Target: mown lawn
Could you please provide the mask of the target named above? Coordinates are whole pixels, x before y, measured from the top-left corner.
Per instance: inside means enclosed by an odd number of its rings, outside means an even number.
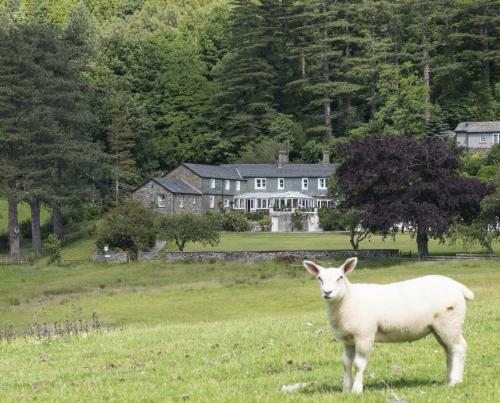
[[[242,233],[226,232],[221,234],[220,242],[217,246],[204,245],[197,243],[187,243],[185,250],[190,251],[210,250],[219,251],[252,250],[281,250],[312,249],[351,249],[348,234],[327,232],[321,233],[256,233],[246,232]],[[361,243],[360,248],[364,249],[375,248],[393,248],[398,249],[403,253],[417,253],[416,241],[408,234],[400,234],[395,239],[378,236],[373,236]],[[448,255],[462,252],[475,253],[483,253],[479,247],[465,248],[461,243],[454,245],[448,243],[442,244],[435,240],[430,240],[429,245],[430,253],[436,255]],[[177,250],[173,242],[166,245],[166,250]],[[494,247],[495,252],[500,253],[500,242],[495,242]]]
[[[266,401],[393,401],[399,399],[430,402],[461,401],[493,402],[500,400],[498,337],[500,329],[500,262],[489,261],[402,263],[395,261],[362,261],[351,277],[352,282],[389,282],[430,273],[445,274],[465,283],[476,292],[476,299],[470,304],[465,329],[470,348],[464,384],[454,388],[445,387],[445,363],[441,347],[431,338],[410,344],[378,345],[366,372],[366,393],[361,397],[340,394],[342,368],[340,344],[332,341],[327,329],[326,315],[316,282],[299,266],[270,263],[165,264],[157,263],[112,266],[72,265],[65,267],[0,267],[0,321],[2,329],[10,323],[19,330],[37,319],[42,322],[88,319],[94,310],[110,329],[98,334],[59,337],[50,341],[29,337],[1,343],[0,385],[3,401],[35,400],[42,401],[203,401],[207,402]],[[281,386],[297,382],[315,382],[309,387],[289,395],[280,392]]]

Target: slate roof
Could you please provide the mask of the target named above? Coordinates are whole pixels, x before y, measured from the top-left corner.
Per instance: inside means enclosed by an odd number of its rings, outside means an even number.
[[[454,132],[480,133],[500,132],[500,121],[492,121],[490,122],[463,122],[459,123]]]
[[[264,177],[269,178],[273,177],[280,178],[291,178],[314,177],[327,177],[333,175],[335,171],[335,166],[332,164],[299,164],[287,163],[280,168],[275,164],[228,164],[222,165],[220,167],[236,169],[242,177],[247,178]]]
[[[240,180],[244,179],[238,172],[236,169],[225,166],[213,165],[209,165],[189,163],[184,163],[183,165],[201,177],[205,178],[224,179]]]
[[[192,194],[201,195],[202,193],[194,187],[182,180],[177,180],[160,177],[156,178],[153,178],[154,181],[164,188],[172,193],[183,194]]]

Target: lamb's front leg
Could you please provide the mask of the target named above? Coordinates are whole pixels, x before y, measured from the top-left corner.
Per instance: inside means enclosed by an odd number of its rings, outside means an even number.
[[[343,392],[350,392],[352,387],[352,366],[355,354],[355,350],[354,346],[344,345],[343,360],[344,373],[343,378]]]
[[[373,347],[373,343],[370,339],[370,341],[362,341],[360,342],[356,341],[355,350],[354,362],[355,374],[354,382],[352,388],[353,393],[363,393],[363,376],[368,360],[368,358]]]

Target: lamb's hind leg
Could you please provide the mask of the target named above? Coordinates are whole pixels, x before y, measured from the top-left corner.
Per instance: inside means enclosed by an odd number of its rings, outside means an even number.
[[[463,377],[465,361],[467,349],[467,344],[462,334],[462,325],[463,319],[461,315],[453,317],[450,312],[446,319],[437,321],[433,326],[434,333],[437,339],[444,349],[447,357],[448,377],[448,384],[451,386],[463,381]]]
[[[343,360],[344,373],[343,378],[343,392],[350,392],[352,387],[352,366],[355,354],[355,350],[354,346],[344,345]]]

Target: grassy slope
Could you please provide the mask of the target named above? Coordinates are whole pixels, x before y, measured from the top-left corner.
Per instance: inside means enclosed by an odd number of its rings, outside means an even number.
[[[0,232],[7,231],[8,225],[8,209],[7,200],[0,198]],[[18,206],[18,220],[20,223],[30,218],[30,209],[28,203],[20,203]],[[41,219],[42,223],[49,219],[51,213],[47,209],[43,208],[41,210]]]
[[[362,262],[352,276],[352,281],[388,282],[428,273],[444,273],[464,282],[476,292],[476,300],[469,305],[466,332],[470,347],[465,383],[453,389],[444,386],[445,372],[444,357],[438,344],[431,338],[415,343],[378,346],[369,364],[366,381],[367,391],[361,399],[339,394],[341,382],[341,345],[332,342],[326,328],[326,317],[316,284],[300,267],[273,264],[255,265],[237,263],[213,265],[193,264],[174,265],[74,266],[63,268],[2,268],[0,287],[0,322],[12,321],[17,327],[28,324],[35,312],[43,320],[88,317],[93,310],[113,326],[125,324],[125,328],[100,335],[66,337],[47,343],[20,339],[11,344],[0,344],[2,359],[0,377],[4,401],[35,398],[45,401],[99,400],[110,401],[180,401],[183,395],[193,401],[393,401],[397,397],[411,401],[496,401],[500,399],[496,342],[500,329],[498,315],[500,308],[500,263],[487,261],[444,263],[397,264],[393,262]],[[282,385],[308,381],[317,382],[308,389],[287,396],[278,391]],[[10,305],[13,298],[19,298],[20,305]]]

